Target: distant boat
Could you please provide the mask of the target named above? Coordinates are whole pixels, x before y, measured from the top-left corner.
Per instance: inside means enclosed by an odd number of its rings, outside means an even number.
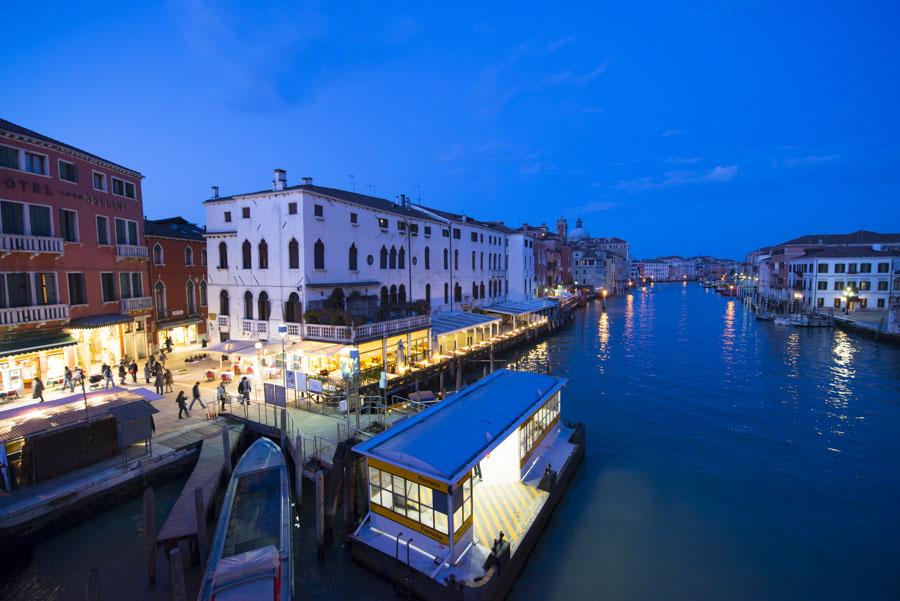
[[[834,321],[832,317],[826,315],[814,314],[807,315],[805,314],[792,314],[790,315],[779,316],[774,319],[775,325],[783,325],[797,327],[834,327]]]
[[[775,315],[768,311],[764,310],[756,313],[756,319],[762,321],[771,321],[775,319]]]
[[[261,438],[252,444],[243,455],[235,468],[224,499],[199,597],[201,601],[234,601],[251,599],[287,601],[293,597],[293,572],[291,534],[292,517],[289,480],[285,459],[279,447],[269,439]]]

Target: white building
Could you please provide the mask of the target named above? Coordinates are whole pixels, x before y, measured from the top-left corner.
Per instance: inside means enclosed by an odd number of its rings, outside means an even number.
[[[806,310],[830,308],[854,311],[862,309],[886,310],[891,307],[892,298],[900,294],[900,247],[884,247],[877,244],[870,246],[837,246],[808,251],[804,256],[789,261],[790,270],[788,277],[789,287],[793,294],[800,296],[800,302]]]
[[[334,292],[340,289],[347,314],[375,316],[380,320],[393,318],[413,301],[421,301],[432,310],[456,310],[511,300],[524,300],[534,296],[534,268],[529,238],[505,227],[413,204],[403,197],[399,203],[351,192],[313,185],[310,177],[302,185],[288,186],[284,170],[276,170],[272,189],[220,198],[215,188],[213,197],[204,202],[206,212],[211,342],[229,339],[265,339],[275,336],[279,323],[299,324],[305,311],[323,309]]]
[[[614,253],[601,250],[591,251],[578,248],[572,252],[571,272],[574,283],[579,286],[592,286],[599,289],[613,290],[615,280]]]

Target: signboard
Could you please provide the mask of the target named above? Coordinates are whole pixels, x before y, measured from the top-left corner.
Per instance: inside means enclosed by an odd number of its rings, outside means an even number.
[[[387,375],[385,371],[382,371],[380,376],[379,383],[379,388],[383,390],[387,389]]]
[[[323,390],[322,382],[318,380],[312,379],[307,379],[307,391],[322,394]]]
[[[296,372],[292,370],[285,369],[285,384],[286,388],[291,389],[296,389],[296,381],[295,376]]]
[[[284,387],[276,384],[268,383],[264,383],[264,393],[265,403],[281,407],[286,407],[286,391]]]
[[[307,390],[307,378],[305,373],[301,371],[295,371],[295,384],[296,390],[303,392]]]

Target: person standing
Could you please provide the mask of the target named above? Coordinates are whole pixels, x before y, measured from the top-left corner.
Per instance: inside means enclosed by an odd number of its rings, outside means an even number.
[[[105,380],[105,384],[104,389],[115,388],[114,384],[113,375],[111,368],[109,365],[104,364],[103,367],[102,374]]]
[[[77,385],[83,386],[84,373],[82,369],[76,365],[75,370],[74,368],[73,375],[72,386],[71,391],[74,392],[74,387]]]
[[[179,408],[178,419],[183,419],[182,413],[185,413],[189,418],[190,416],[189,410],[186,405],[186,396],[183,390],[180,390],[176,398],[176,402]]]
[[[167,358],[165,352],[161,350],[159,356],[159,362],[163,368],[165,368],[166,360]]]
[[[129,366],[129,371],[132,377],[133,383],[136,383],[137,381],[138,366],[135,360],[132,360],[131,364]]]
[[[157,370],[154,379],[155,388],[157,394],[162,395],[164,392],[164,379],[161,370]]]
[[[44,402],[43,394],[44,386],[43,382],[37,378],[33,382],[33,399],[40,399],[40,403]]]
[[[173,392],[173,376],[170,369],[165,369],[164,377],[166,392]]]
[[[152,372],[151,363],[149,360],[146,364],[145,362],[144,371],[144,376],[147,384],[149,385],[151,381]]]
[[[248,405],[250,404],[250,397],[251,385],[249,381],[245,375],[241,380],[238,386],[238,391],[241,396],[241,403]]]
[[[74,389],[73,375],[71,369],[67,366],[65,366],[64,373],[64,380],[62,388],[64,391],[68,387],[72,393]]]
[[[192,409],[195,402],[199,402],[200,406],[205,409],[207,407],[201,398],[199,382],[195,382],[195,383],[192,389],[192,399],[188,408],[190,410]]]
[[[118,374],[120,381],[120,385],[123,386],[125,385],[127,371],[124,362],[124,358],[120,363],[118,367]]]
[[[168,353],[171,354],[172,350],[172,346],[173,342],[170,336],[167,336],[165,340],[165,345]]]
[[[225,405],[228,398],[225,381],[221,381],[217,389],[216,395],[218,400],[220,404],[220,412],[224,413],[225,409]]]

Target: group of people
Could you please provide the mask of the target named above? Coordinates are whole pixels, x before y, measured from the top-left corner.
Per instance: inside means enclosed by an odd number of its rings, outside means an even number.
[[[124,386],[128,375],[130,375],[133,383],[137,383],[138,364],[132,359],[130,362],[123,358],[118,364],[117,373],[121,386]],[[104,389],[108,389],[111,387],[115,387],[112,367],[104,363],[101,369],[101,374],[105,382]]]
[[[207,406],[202,399],[200,392],[200,382],[198,381],[192,386],[192,398],[189,405],[187,402],[187,396],[183,389],[179,392],[175,399],[179,409],[178,418],[190,417],[190,411],[193,407],[195,403],[199,403],[200,407],[206,410]],[[242,405],[250,405],[250,395],[252,388],[250,381],[245,375],[238,384],[238,394]],[[226,388],[226,384],[223,380],[218,386],[216,390],[216,399],[219,403],[221,412],[225,412],[225,406],[228,401],[228,393]]]

